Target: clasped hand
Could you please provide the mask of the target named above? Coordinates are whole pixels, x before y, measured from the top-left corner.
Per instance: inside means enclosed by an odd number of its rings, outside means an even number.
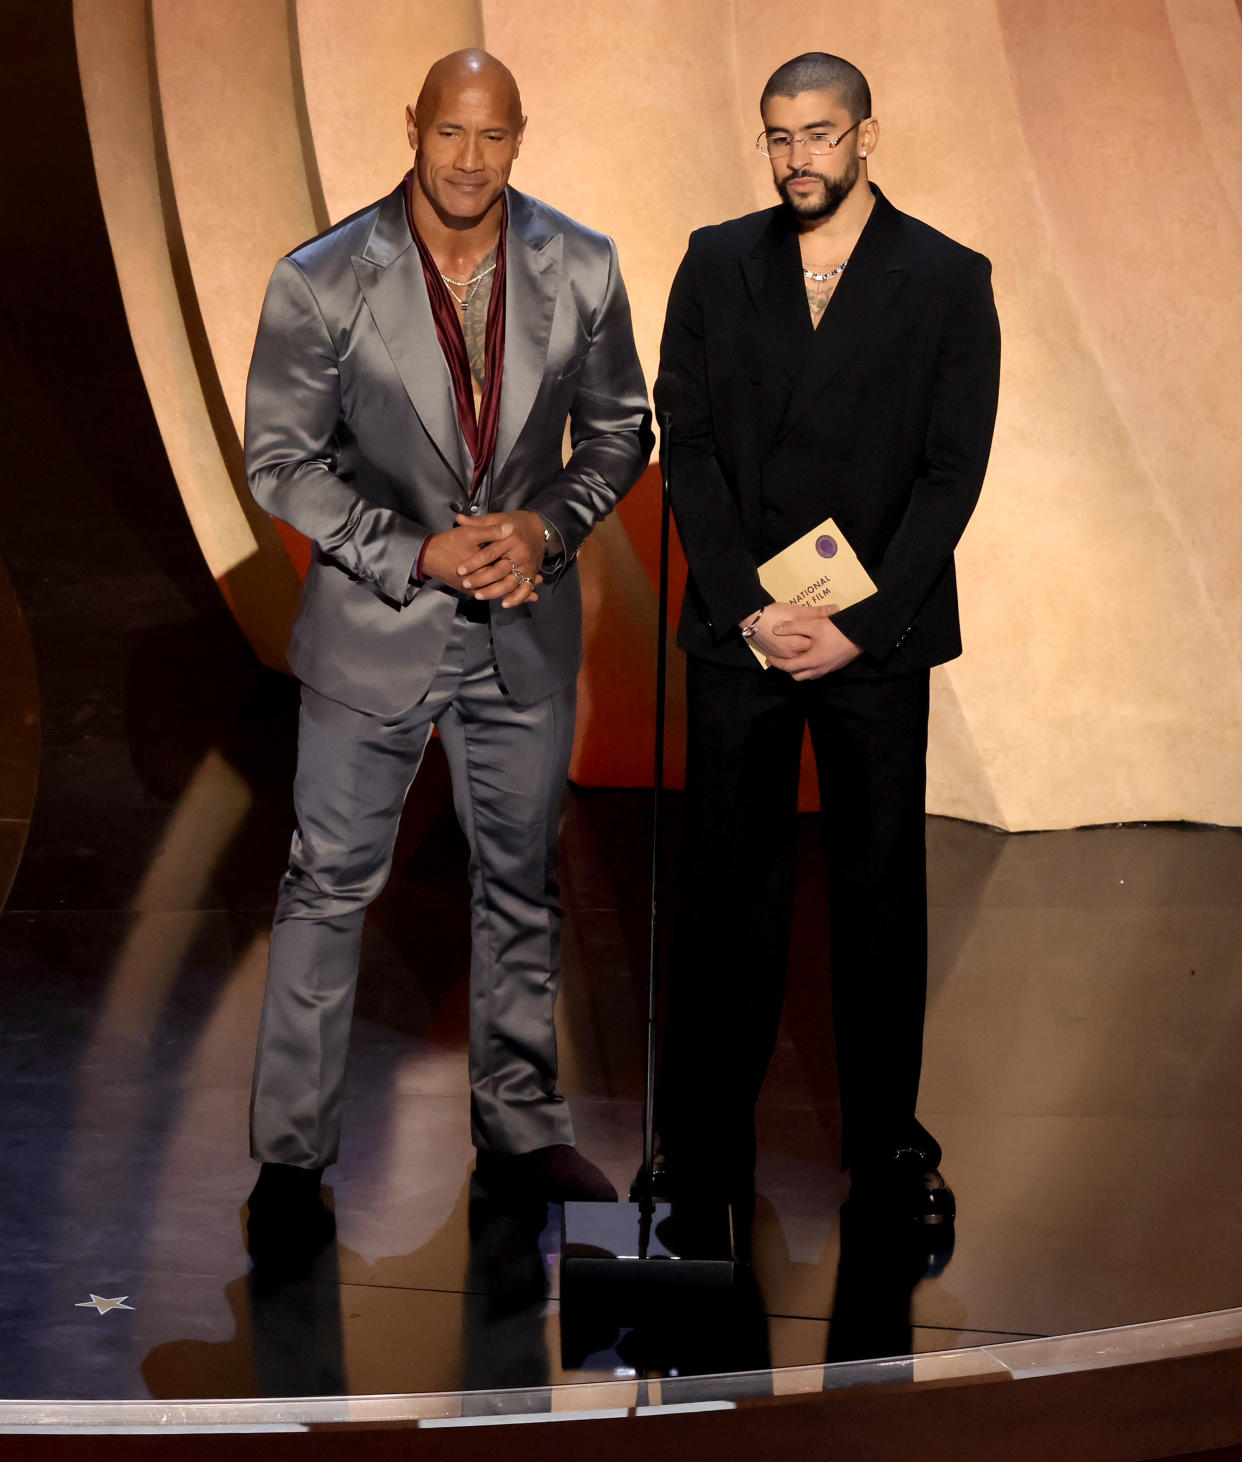
[[[839,607],[835,605],[804,607],[777,603],[768,607],[756,628],[752,641],[773,667],[785,671],[798,681],[817,679],[850,663],[862,654],[862,649],[839,630],[830,616]]]
[[[456,527],[429,538],[423,561],[423,572],[481,600],[500,599],[504,609],[539,599],[535,586],[543,582],[540,572],[546,548],[543,520],[531,510],[513,512],[455,516]]]

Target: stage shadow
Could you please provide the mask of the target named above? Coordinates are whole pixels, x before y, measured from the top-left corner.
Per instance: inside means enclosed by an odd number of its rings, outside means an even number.
[[[469,1391],[546,1388],[551,1382],[547,1332],[549,1282],[542,1238],[550,1227],[546,1203],[495,1201],[472,1176],[442,1228],[417,1250],[372,1261],[337,1243],[328,1246],[295,1278],[253,1270],[228,1282],[224,1291],[234,1322],[234,1333],[227,1341],[174,1340],[152,1348],[140,1369],[149,1393],[157,1399],[207,1399],[351,1394],[355,1390],[463,1389]],[[427,1290],[409,1286],[410,1272],[442,1272],[451,1290]],[[468,1226],[469,1248],[464,1277],[452,1273],[462,1224]],[[435,1374],[435,1386],[418,1379]]]
[[[288,1396],[326,1396],[348,1394],[343,1338],[338,1256],[334,1245],[320,1255],[305,1277],[270,1283],[254,1270],[227,1283],[224,1293],[234,1317],[235,1333],[228,1341],[212,1342],[189,1339],[167,1342],[150,1350],[140,1370],[151,1396],[158,1399],[270,1398]]]

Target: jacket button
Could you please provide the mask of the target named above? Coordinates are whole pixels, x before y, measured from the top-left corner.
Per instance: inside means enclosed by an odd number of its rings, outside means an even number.
[[[779,510],[774,507],[769,506],[764,509],[764,519],[771,522],[777,521],[781,516]]]

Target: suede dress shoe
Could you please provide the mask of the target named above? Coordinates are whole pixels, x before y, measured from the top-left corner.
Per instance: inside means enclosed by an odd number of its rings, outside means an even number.
[[[617,1202],[617,1190],[601,1170],[568,1144],[556,1144],[522,1154],[504,1154],[479,1148],[476,1158],[476,1176],[492,1195],[539,1199],[544,1202],[563,1203],[568,1201]]]
[[[336,1230],[334,1213],[324,1204],[321,1192],[322,1169],[302,1169],[283,1164],[263,1163],[259,1178],[247,1201],[247,1247],[255,1268],[273,1277],[294,1278],[304,1273],[316,1255],[333,1240]]]

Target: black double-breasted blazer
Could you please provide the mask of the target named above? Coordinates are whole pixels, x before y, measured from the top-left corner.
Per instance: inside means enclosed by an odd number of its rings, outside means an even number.
[[[817,330],[810,321],[794,219],[783,205],[694,232],[672,287],[663,337],[656,407],[671,416],[669,492],[691,572],[678,641],[689,654],[760,670],[735,626],[772,597],[759,584],[756,566],[831,515],[877,584],[877,593],[833,617],[865,654],[838,675],[861,677],[902,673],[947,661],[961,652],[953,552],[980,492],[990,450],[998,393],[999,331],[987,259],[895,209],[873,185],[874,207]]]

